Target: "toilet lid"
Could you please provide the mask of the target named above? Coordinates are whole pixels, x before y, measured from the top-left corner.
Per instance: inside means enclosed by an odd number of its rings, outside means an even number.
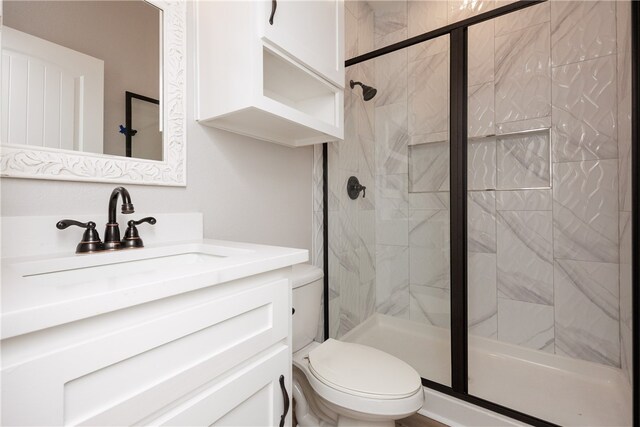
[[[387,399],[396,399],[410,396],[416,393],[421,387],[421,379],[419,375],[410,365],[387,353],[364,345],[342,342],[333,339],[329,339],[309,353],[309,367],[314,376],[327,385],[355,395],[362,395]]]

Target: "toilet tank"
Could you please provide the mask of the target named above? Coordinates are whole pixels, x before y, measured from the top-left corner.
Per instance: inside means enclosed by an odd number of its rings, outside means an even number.
[[[321,307],[323,291],[323,272],[320,268],[307,264],[293,265],[293,271],[291,280],[293,299],[293,307],[295,311],[292,320],[292,330],[293,334],[292,341],[293,348],[292,351],[295,352],[314,341],[321,318]]]

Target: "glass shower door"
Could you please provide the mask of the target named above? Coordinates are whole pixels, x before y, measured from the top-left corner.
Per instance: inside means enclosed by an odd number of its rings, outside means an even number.
[[[329,286],[330,336],[372,346],[394,355],[414,367],[423,378],[446,385],[451,385],[449,174],[449,35],[347,67],[347,85],[352,80],[378,89],[374,99],[365,100],[360,86],[345,91],[345,140],[328,146],[329,184]],[[384,14],[375,15],[372,10],[357,20],[358,44],[373,36],[375,19],[384,19]],[[348,179],[355,175],[366,188],[366,196],[351,201],[346,191]],[[382,39],[376,42],[378,48],[393,41]],[[373,9],[383,3],[370,2]]]
[[[630,134],[628,87],[623,80],[629,77],[629,2],[546,2],[469,28],[468,121],[468,238],[468,274],[469,394],[559,425],[631,425],[631,389],[625,377],[624,318],[625,293],[631,291],[623,272],[626,257],[625,224],[631,206],[625,202],[625,191],[631,184],[620,181],[627,177]]]

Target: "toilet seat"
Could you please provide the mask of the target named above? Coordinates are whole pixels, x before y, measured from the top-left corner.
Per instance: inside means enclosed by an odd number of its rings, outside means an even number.
[[[309,353],[309,369],[316,378],[327,385],[345,393],[375,399],[401,399],[414,395],[422,386],[419,374],[409,365],[397,358],[379,350],[363,345],[329,339]]]
[[[317,374],[317,365],[312,371],[309,355],[321,347],[325,346],[324,351],[337,348],[330,343],[329,347],[325,345],[329,340],[322,344],[314,342],[293,354],[293,364],[303,372],[317,396],[329,403],[342,408],[341,413],[349,412],[360,414],[361,419],[376,419],[380,417],[387,419],[399,419],[413,414],[423,406],[424,396],[421,384],[414,393],[405,397],[392,397],[385,393],[366,393],[355,391],[346,387],[344,382],[340,380],[336,384]],[[343,348],[340,344],[352,345],[356,344],[338,342],[338,348]],[[416,381],[420,382],[420,376],[415,372]],[[374,350],[373,348],[365,347],[369,349]]]

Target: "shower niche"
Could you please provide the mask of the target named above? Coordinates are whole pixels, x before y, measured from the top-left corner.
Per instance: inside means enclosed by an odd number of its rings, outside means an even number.
[[[343,113],[344,107],[344,56],[342,47],[343,28],[342,19],[328,19],[331,14],[341,15],[341,3],[337,2],[323,15],[327,16],[306,30],[286,24],[293,21],[291,14],[304,15],[310,13],[285,1],[275,9],[273,24],[268,23],[270,16],[265,15],[264,5],[255,5],[249,2],[197,2],[197,56],[198,88],[197,117],[201,124],[288,146],[296,147],[344,139]],[[329,57],[324,48],[319,56],[299,48],[300,38],[306,40],[314,34],[327,32],[333,34],[338,42]],[[232,38],[227,37],[231,31],[238,36]],[[253,16],[256,20],[247,20],[245,16]],[[299,16],[300,22],[305,22],[305,16]]]

